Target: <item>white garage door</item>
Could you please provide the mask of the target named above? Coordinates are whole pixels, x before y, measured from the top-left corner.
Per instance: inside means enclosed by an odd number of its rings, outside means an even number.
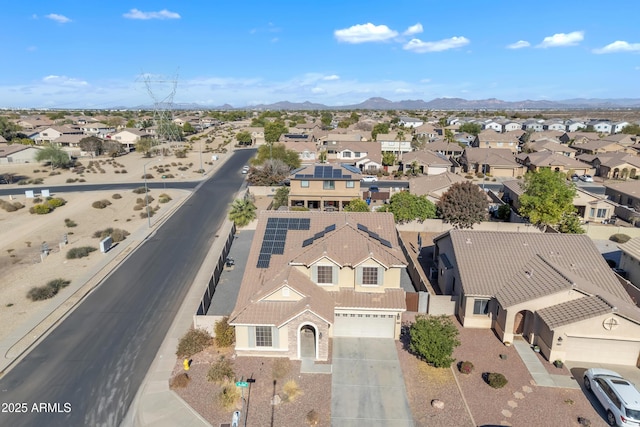
[[[600,362],[610,364],[628,365],[635,366],[638,360],[640,349],[640,343],[636,342],[596,339],[570,337],[567,339],[566,356],[566,360],[586,362]]]
[[[346,313],[336,313],[334,317],[333,336],[340,337],[394,338],[395,326],[395,315],[383,314],[378,315],[374,314]]]

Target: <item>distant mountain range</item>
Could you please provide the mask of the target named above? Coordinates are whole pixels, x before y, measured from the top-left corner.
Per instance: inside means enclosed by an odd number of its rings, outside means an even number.
[[[460,98],[437,98],[430,101],[416,100],[391,101],[381,97],[372,97],[358,104],[338,106],[330,106],[306,101],[301,103],[282,101],[270,104],[263,104],[253,105],[237,108],[227,104],[220,106],[206,106],[193,103],[173,104],[173,110],[197,110],[201,109],[222,110],[313,110],[545,110],[556,109],[560,110],[573,109],[635,109],[640,108],[640,99],[630,98],[608,99],[579,98],[555,101],[543,100],[504,101],[493,98],[478,100],[468,100]],[[133,109],[153,109],[153,106],[138,106]]]

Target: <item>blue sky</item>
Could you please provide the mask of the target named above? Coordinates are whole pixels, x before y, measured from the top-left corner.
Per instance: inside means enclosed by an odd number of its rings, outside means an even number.
[[[253,1],[108,1],[34,0],[6,3],[0,16],[0,50],[3,60],[0,73],[0,107],[103,108],[152,104],[145,80],[158,100],[167,97],[172,90],[171,80],[178,76],[174,102],[219,106],[226,103],[236,107],[288,100],[294,102],[310,101],[332,105],[350,105],[377,95],[392,100],[458,97],[469,99],[497,98],[502,100],[592,98],[640,98],[640,32],[637,28],[640,2],[636,0],[602,2],[589,0],[536,1],[468,0],[453,2],[423,0],[369,1],[275,2]]]

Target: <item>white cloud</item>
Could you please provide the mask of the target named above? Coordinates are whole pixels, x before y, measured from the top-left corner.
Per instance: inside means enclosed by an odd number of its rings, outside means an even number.
[[[520,40],[516,42],[508,45],[506,47],[509,49],[518,49],[525,48],[530,46],[530,44],[528,41]]]
[[[57,22],[63,24],[70,22],[71,22],[71,19],[63,15],[52,13],[44,16],[49,19]]]
[[[52,84],[58,86],[67,86],[74,87],[83,86],[87,86],[88,82],[78,79],[65,76],[52,75],[48,75],[41,80],[47,84]]]
[[[431,42],[426,42],[416,38],[411,40],[403,46],[403,49],[413,51],[418,53],[437,52],[461,47],[470,43],[470,40],[462,36],[460,37],[450,37],[452,38]]]
[[[551,36],[545,37],[541,43],[536,47],[544,48],[553,47],[557,47],[572,46],[576,45],[584,39],[584,31],[575,31],[570,33],[558,33]]]
[[[332,75],[325,76],[321,79],[327,81],[339,80],[341,78],[337,75],[334,74]]]
[[[403,34],[404,35],[413,35],[418,34],[423,32],[423,27],[421,23],[417,23],[417,24],[411,26],[407,28]]]
[[[423,83],[430,83],[431,81],[431,79],[429,78],[426,78],[422,79],[418,82]]]
[[[616,41],[607,45],[602,48],[596,49],[593,50],[593,53],[600,54],[612,53],[623,52],[640,52],[640,43],[629,43],[625,41]]]
[[[395,37],[399,34],[385,25],[379,25],[377,26],[371,23],[355,25],[351,27],[334,31],[334,35],[338,41],[355,44],[369,42],[376,42],[385,41]]]
[[[394,93],[399,94],[403,94],[412,93],[413,91],[409,89],[405,88],[398,88],[394,90]]]
[[[178,13],[172,12],[165,9],[155,12],[144,12],[134,8],[128,12],[123,14],[123,17],[130,19],[145,20],[158,19],[162,20],[169,19],[180,19],[181,17]]]
[[[325,93],[326,91],[322,88],[319,87],[315,87],[311,89],[311,92],[315,94]]]

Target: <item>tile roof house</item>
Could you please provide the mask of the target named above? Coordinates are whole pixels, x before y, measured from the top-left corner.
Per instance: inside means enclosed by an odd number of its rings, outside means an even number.
[[[468,181],[460,175],[450,172],[437,175],[430,175],[420,176],[413,178],[409,181],[409,190],[412,194],[419,195],[424,195],[435,204],[445,192],[449,189],[451,185],[455,183]]]
[[[0,164],[12,164],[33,163],[37,162],[35,158],[36,154],[41,150],[39,148],[29,145],[0,143]]]
[[[478,134],[473,142],[471,143],[472,147],[481,148],[487,148],[510,149],[514,154],[518,152],[519,141],[517,135],[514,133],[500,133],[493,130],[484,130]]]
[[[525,146],[526,150],[535,152],[548,151],[561,154],[561,155],[569,157],[575,157],[576,150],[568,145],[559,143],[557,140],[544,138],[545,139],[539,139],[535,141],[529,141]]]
[[[640,181],[636,180],[629,180],[631,181],[615,182],[611,183],[605,182],[605,193],[609,198],[611,200],[622,205],[626,205],[633,209],[640,211]]]
[[[621,251],[621,255],[620,262],[618,267],[626,273],[626,278],[634,284],[636,288],[640,289],[640,237],[631,239],[625,243],[617,245]],[[637,304],[640,300],[640,294],[635,302]]]
[[[637,176],[640,169],[640,156],[633,154],[619,152],[617,153],[606,153],[594,155],[594,157],[591,163],[594,167],[597,175],[609,179],[624,179],[633,178]]]
[[[455,143],[451,143],[440,140],[441,141],[436,141],[425,144],[425,149],[443,154],[449,156],[457,157],[463,154],[464,150],[460,145]]]
[[[556,152],[546,151],[538,151],[540,152],[524,153],[518,154],[516,157],[516,161],[526,167],[531,171],[537,171],[543,168],[549,168],[557,172],[567,172],[571,171],[579,175],[590,174],[593,172],[590,164],[581,161],[574,158],[563,155]]]
[[[402,154],[399,161],[402,166],[402,170],[409,170],[415,161],[421,174],[434,175],[442,174],[450,170],[452,166],[451,162],[445,155],[427,150],[420,150]]]
[[[360,197],[360,181],[362,176],[358,168],[350,165],[338,164],[313,164],[304,166],[292,171],[290,178],[289,207],[304,207],[311,210],[340,211],[352,200]]]
[[[524,175],[526,168],[522,165],[516,162],[512,150],[502,148],[466,148],[459,161],[466,173],[487,173],[497,177],[514,177]]]
[[[617,142],[608,140],[593,140],[583,143],[577,144],[573,144],[572,147],[576,149],[578,153],[593,154],[607,153],[618,152],[625,152],[631,154],[635,152],[632,148],[623,146]]]
[[[530,343],[537,345],[548,360],[569,360],[593,363],[608,363],[636,366],[640,352],[640,311],[589,237],[585,235],[452,230],[435,237],[434,261],[438,267],[438,287],[443,294],[452,296],[456,301],[456,314],[464,327],[493,328],[502,342],[512,342],[516,336],[521,336]]]
[[[298,153],[302,165],[303,164],[309,164],[317,162],[317,147],[315,141],[302,139],[300,140],[293,140],[287,139],[281,142],[287,150],[292,150]]]
[[[399,243],[392,214],[380,213],[331,213],[264,211],[259,214],[258,223],[235,308],[230,316],[230,324],[235,327],[236,335],[235,351],[240,356],[286,357],[293,359],[308,357],[318,360],[329,360],[329,339],[341,336],[399,338],[401,313],[406,310],[405,292],[400,285],[401,272],[407,264]],[[302,341],[311,342],[311,352],[304,354],[307,345],[300,346]]]

